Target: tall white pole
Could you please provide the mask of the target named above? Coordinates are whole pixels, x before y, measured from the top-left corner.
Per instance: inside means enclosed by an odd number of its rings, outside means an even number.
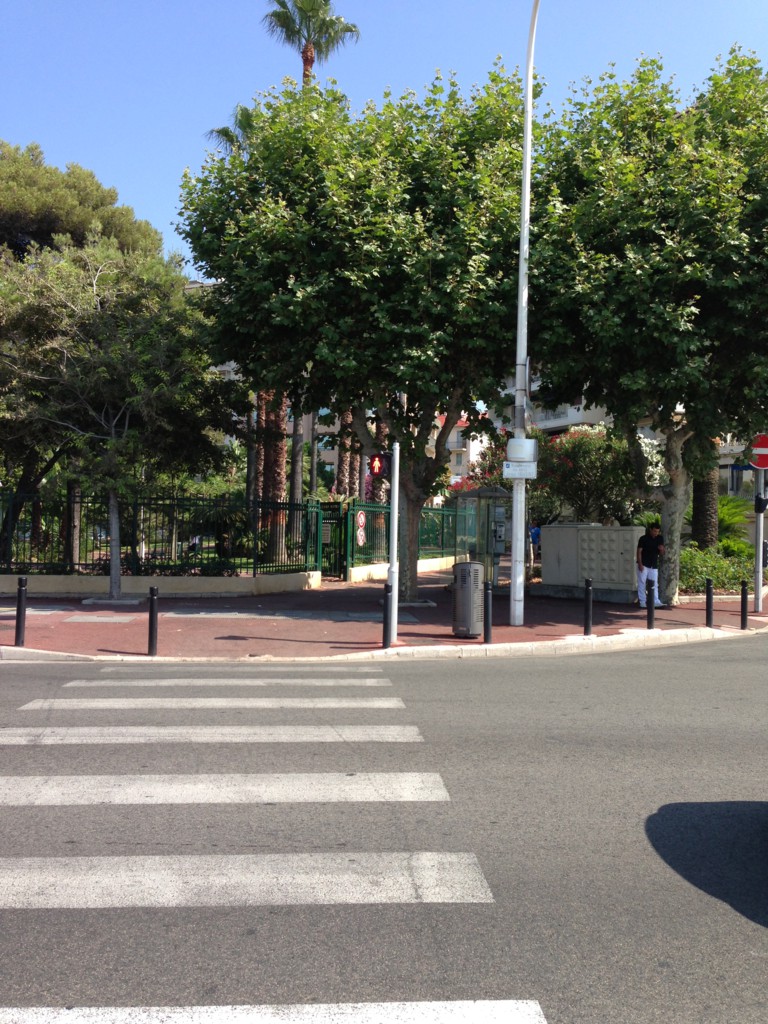
[[[525,71],[524,98],[523,174],[522,178],[517,321],[517,334],[515,390],[514,431],[515,438],[524,438],[526,434],[525,423],[527,388],[528,271],[530,244],[531,169],[533,107],[533,65],[535,38],[540,0],[534,0],[531,14]],[[524,617],[525,555],[525,479],[514,478],[513,483],[512,567],[510,589],[510,625],[523,625]]]
[[[764,513],[756,511],[755,520],[755,559],[754,582],[754,601],[753,612],[762,612],[762,591],[763,569],[762,563],[764,532]],[[765,469],[756,469],[754,474],[755,478],[755,495],[763,498],[765,487]]]
[[[390,630],[389,637],[390,645],[397,641],[398,620],[399,578],[398,535],[399,513],[399,476],[400,446],[399,442],[394,442],[392,446],[392,453],[390,487],[390,541],[388,582],[391,586],[391,598],[389,626]]]

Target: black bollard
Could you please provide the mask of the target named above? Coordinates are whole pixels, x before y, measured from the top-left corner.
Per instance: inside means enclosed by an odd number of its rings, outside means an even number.
[[[745,631],[748,627],[748,585],[747,581],[741,581],[741,619],[740,628]]]
[[[158,616],[158,587],[152,585],[149,589],[149,624],[148,647],[148,656],[157,656]]]
[[[492,643],[492,622],[493,602],[492,581],[485,581],[484,588],[484,643],[488,644]]]
[[[385,593],[383,609],[383,641],[382,645],[384,649],[388,649],[391,645],[391,605],[392,583],[385,583]]]
[[[25,626],[27,594],[27,577],[20,577],[18,580],[15,631],[15,647],[24,647],[25,641]]]
[[[652,580],[648,579],[646,582],[646,601],[647,629],[654,629],[655,611],[655,603],[654,584]]]
[[[705,583],[706,615],[706,626],[709,628],[713,628],[713,580],[710,578],[706,578]]]
[[[585,578],[584,609],[584,635],[588,636],[592,635],[592,631],[593,611],[592,607],[593,603],[593,582],[591,578]]]

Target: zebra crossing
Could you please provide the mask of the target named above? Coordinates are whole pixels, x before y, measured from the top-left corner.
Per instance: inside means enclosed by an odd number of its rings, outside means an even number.
[[[171,908],[494,904],[494,896],[473,851],[405,850],[314,850],[301,852],[1,857],[0,862],[0,910],[116,910],[126,908]],[[399,696],[286,696],[285,690],[392,688],[380,669],[313,670],[311,674],[248,666],[247,675],[238,669],[192,675],[182,672],[139,674],[135,668],[104,667],[97,678],[73,678],[61,685],[67,695],[31,699],[17,709],[26,724],[0,727],[0,747],[60,747],[75,751],[97,745],[232,744],[339,744],[424,744],[424,738],[414,724],[377,724],[378,712],[406,712],[406,703]],[[0,776],[0,808],[111,807],[116,815],[124,808],[218,805],[361,804],[445,804],[452,799],[439,772],[359,771],[202,772],[198,774],[125,773]],[[459,1023],[547,1024],[536,1001],[485,1001],[471,1002],[365,1003],[322,1005],[89,1008],[0,1007],[0,1024],[58,1024],[63,1021],[99,1024],[192,1024],[355,1021],[364,1024]],[[255,721],[236,725],[187,720],[210,711],[240,713],[250,718],[275,711],[295,712],[300,721],[283,724]],[[306,715],[339,711],[360,711],[374,720],[356,724],[306,721]],[[119,718],[135,712],[186,714],[184,723],[129,724]],[[228,689],[226,696],[146,695],[165,689]],[[145,690],[140,696],[69,696],[74,690]],[[239,688],[277,687],[277,696],[233,696]],[[79,717],[96,713],[100,724],[73,724]],[[66,724],[55,724],[61,712]]]

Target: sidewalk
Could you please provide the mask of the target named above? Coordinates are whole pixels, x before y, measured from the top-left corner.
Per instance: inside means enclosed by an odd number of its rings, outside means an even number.
[[[633,648],[750,635],[740,630],[740,600],[715,598],[714,629],[706,629],[704,600],[656,611],[654,630],[648,631],[645,612],[634,606],[594,603],[592,637],[583,636],[584,611],[583,602],[526,595],[524,626],[509,626],[509,594],[494,596],[492,645],[484,645],[482,637],[470,640],[454,637],[450,573],[424,576],[420,581],[420,597],[425,603],[399,609],[398,643],[386,651],[382,646],[383,584],[326,583],[318,590],[246,598],[162,599],[162,578],[152,581],[159,586],[158,657],[193,659],[294,659],[337,658],[550,655]],[[15,648],[15,600],[0,601],[0,660],[32,660],[65,655],[87,657],[148,658],[148,601],[121,605],[28,599],[24,648]],[[768,627],[768,615],[749,612],[748,625],[750,632]]]

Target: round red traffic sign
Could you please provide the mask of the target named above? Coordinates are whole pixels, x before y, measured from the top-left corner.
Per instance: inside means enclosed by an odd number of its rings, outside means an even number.
[[[753,467],[760,469],[768,469],[768,434],[763,433],[757,435],[752,442],[752,455],[750,463]]]

